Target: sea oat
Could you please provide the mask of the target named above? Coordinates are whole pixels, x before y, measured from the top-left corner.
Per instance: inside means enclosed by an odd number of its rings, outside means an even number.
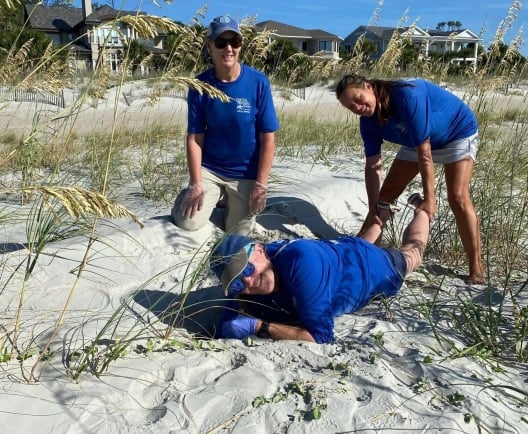
[[[120,218],[129,218],[143,228],[143,224],[136,216],[123,206],[101,194],[81,187],[47,186],[31,186],[23,188],[24,193],[40,192],[41,194],[55,198],[60,202],[70,216],[77,218],[85,218],[89,213],[99,217]]]
[[[160,17],[152,15],[137,15],[127,15],[119,17],[117,21],[127,24],[137,32],[139,36],[144,38],[153,39],[161,33],[159,32],[168,33],[172,32],[177,33],[182,27],[167,17]]]

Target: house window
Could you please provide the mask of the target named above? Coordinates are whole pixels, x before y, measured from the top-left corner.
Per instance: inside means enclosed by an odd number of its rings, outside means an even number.
[[[115,73],[119,72],[120,60],[120,58],[119,53],[108,53],[106,57],[106,61],[108,64],[110,70],[114,73]]]
[[[333,51],[332,48],[332,41],[319,41],[319,51]]]
[[[308,48],[308,42],[303,40],[302,45],[301,51],[303,52],[307,52]]]
[[[102,44],[115,45],[120,45],[121,43],[119,34],[116,29],[110,28],[100,27],[94,31],[94,35],[99,44],[104,45]]]

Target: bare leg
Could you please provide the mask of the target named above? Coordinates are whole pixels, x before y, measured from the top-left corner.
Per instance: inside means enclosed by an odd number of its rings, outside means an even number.
[[[411,273],[422,264],[424,251],[429,237],[429,231],[430,227],[429,218],[426,212],[420,209],[417,209],[412,220],[404,231],[402,239],[402,245],[399,250],[405,257],[407,265],[407,274]],[[412,205],[417,206],[421,205],[422,199],[418,199],[413,201]]]
[[[415,162],[407,161],[399,159],[395,159],[390,168],[380,190],[379,201],[393,202],[401,195],[409,183],[415,178],[419,171],[418,164]]]
[[[466,283],[484,283],[484,270],[481,256],[482,252],[479,220],[469,193],[469,187],[473,165],[473,160],[469,158],[453,163],[445,164],[445,175],[447,190],[449,204],[453,212],[464,250],[468,258],[469,266],[469,276]]]

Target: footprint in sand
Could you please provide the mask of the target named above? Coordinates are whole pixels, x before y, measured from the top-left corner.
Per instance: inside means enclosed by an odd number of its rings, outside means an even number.
[[[93,288],[78,290],[69,298],[71,286],[58,286],[49,288],[38,288],[38,290],[30,291],[27,297],[27,301],[33,311],[37,312],[42,311],[48,312],[55,309],[59,311],[63,309],[66,303],[68,303],[68,312],[80,311],[83,312],[92,312],[105,310],[110,304],[110,298],[107,292],[97,288]]]
[[[185,414],[183,405],[174,405],[183,400],[183,396],[171,386],[174,373],[170,370],[157,370],[159,371],[145,372],[131,383],[127,391],[128,401],[122,407],[127,409],[125,417],[128,425],[137,426],[145,426],[155,424],[157,428],[167,427],[167,432],[176,429],[180,430],[188,428],[190,423],[188,418]]]

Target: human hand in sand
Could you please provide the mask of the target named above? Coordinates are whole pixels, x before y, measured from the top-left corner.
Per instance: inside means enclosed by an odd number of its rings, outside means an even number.
[[[249,203],[250,207],[250,211],[252,214],[256,214],[264,210],[266,204],[267,192],[268,186],[257,181],[256,181],[254,186],[250,194],[250,199]]]
[[[204,193],[203,188],[201,184],[191,184],[187,187],[187,191],[184,197],[182,207],[182,214],[189,218],[193,218],[197,211],[201,210],[203,203],[204,197]]]
[[[233,339],[243,339],[248,336],[255,335],[256,333],[256,327],[258,320],[254,318],[239,314],[234,318],[223,323],[222,328],[222,334],[224,338]]]

